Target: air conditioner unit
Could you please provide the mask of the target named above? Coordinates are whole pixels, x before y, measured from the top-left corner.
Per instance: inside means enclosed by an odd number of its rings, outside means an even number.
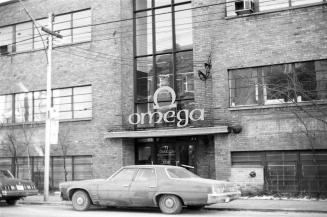
[[[235,13],[238,15],[249,14],[254,12],[254,1],[252,0],[236,0],[235,3]]]
[[[7,55],[11,53],[12,53],[12,46],[10,45],[1,45],[0,48],[0,55]]]

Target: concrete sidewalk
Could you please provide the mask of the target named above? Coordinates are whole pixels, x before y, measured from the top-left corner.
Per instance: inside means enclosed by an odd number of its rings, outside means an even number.
[[[235,200],[228,203],[220,203],[204,207],[207,209],[223,210],[240,211],[253,211],[272,212],[276,211],[298,212],[302,212],[327,213],[327,200],[278,200],[274,199],[274,200],[261,199],[241,198],[242,199]],[[60,205],[71,206],[71,201],[62,201],[59,194],[53,194],[49,196],[49,200],[45,202],[42,195],[30,196],[23,199],[18,202],[21,204],[33,204],[38,205],[42,204],[53,205]]]

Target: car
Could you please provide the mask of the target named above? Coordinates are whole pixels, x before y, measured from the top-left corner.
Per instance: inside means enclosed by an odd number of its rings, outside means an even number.
[[[183,167],[166,165],[129,165],[120,169],[107,179],[98,179],[79,181],[64,182],[59,184],[62,199],[72,201],[72,205],[75,210],[82,211],[87,210],[92,205],[110,206],[119,207],[159,207],[162,212],[168,214],[173,214],[180,213],[184,206],[193,209],[200,209],[206,205],[214,204],[220,202],[227,202],[239,197],[241,193],[238,186],[229,182],[201,178]]]
[[[0,201],[4,200],[10,205],[15,205],[17,201],[18,200],[24,197],[38,194],[38,190],[33,182],[27,180],[23,180],[14,178],[14,177],[9,170],[0,169]]]

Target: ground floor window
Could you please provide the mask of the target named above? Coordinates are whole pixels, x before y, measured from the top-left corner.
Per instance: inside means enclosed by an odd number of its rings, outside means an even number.
[[[62,156],[50,156],[50,190],[58,190],[59,183],[64,181],[92,179],[93,178],[92,171],[92,156],[88,155],[81,155],[77,156],[66,156],[65,158]],[[43,190],[44,174],[44,157],[33,156],[28,159],[27,157],[19,157],[15,159],[8,157],[4,157],[0,158],[0,168],[11,170],[15,177],[22,179],[31,179],[36,184],[37,188],[41,191]]]
[[[252,165],[250,166],[260,165],[264,167],[264,181],[266,191],[272,193],[284,192],[297,193],[312,193],[327,194],[327,150],[308,150],[304,151],[269,151],[247,152],[232,152],[232,165]]]

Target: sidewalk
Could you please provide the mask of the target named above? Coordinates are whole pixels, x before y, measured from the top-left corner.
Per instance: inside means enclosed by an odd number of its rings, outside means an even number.
[[[277,211],[300,212],[308,212],[323,213],[327,213],[327,200],[278,200],[254,199],[248,198],[250,199],[240,199],[232,201],[228,203],[220,203],[205,207],[208,209],[229,210],[248,211],[253,211],[272,212]]]
[[[207,209],[223,210],[240,211],[250,211],[273,212],[281,211],[296,212],[308,212],[323,213],[327,213],[327,200],[276,200],[258,199],[244,198],[225,203],[220,203],[204,207]],[[71,201],[62,201],[59,194],[53,194],[49,196],[48,201],[44,202],[43,195],[30,196],[23,199],[18,202],[21,204],[34,204],[38,205],[42,204],[53,205],[60,205],[71,206]]]

